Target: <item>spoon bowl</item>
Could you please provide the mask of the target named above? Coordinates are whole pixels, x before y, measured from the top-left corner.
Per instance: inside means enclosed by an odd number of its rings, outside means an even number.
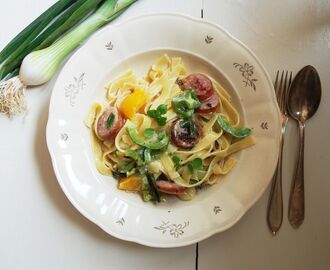
[[[298,228],[302,223],[304,219],[305,211],[304,186],[304,138],[305,122],[315,114],[319,106],[321,98],[321,85],[319,76],[315,68],[309,65],[301,69],[293,80],[288,96],[287,103],[287,108],[290,116],[299,122],[299,150],[297,163],[289,203],[289,211],[288,216],[290,224],[295,228]]]
[[[291,116],[298,121],[304,122],[313,116],[317,110],[319,106],[321,98],[321,86],[320,79],[316,70],[313,66],[308,65],[299,71],[295,77],[292,83],[287,100],[288,104],[288,111]]]

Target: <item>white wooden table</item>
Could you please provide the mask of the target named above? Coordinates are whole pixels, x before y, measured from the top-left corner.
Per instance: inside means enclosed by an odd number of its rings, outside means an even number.
[[[287,219],[287,204],[297,146],[297,129],[294,122],[289,123],[285,149],[283,182],[285,214],[283,225],[278,235],[273,238],[266,225],[266,209],[269,189],[237,225],[225,232],[199,243],[199,269],[251,270],[294,269],[330,269],[330,181],[329,172],[330,162],[329,125],[330,105],[330,0],[292,0],[288,1],[230,0],[140,0],[118,19],[124,20],[130,17],[153,12],[179,12],[200,18],[202,8],[204,19],[218,23],[243,42],[257,54],[273,78],[277,69],[287,69],[296,72],[305,65],[310,64],[318,69],[322,81],[323,94],[319,112],[307,123],[305,157],[306,219],[299,230],[291,229]],[[46,85],[30,90],[28,94],[29,114],[25,117],[19,117],[11,121],[0,115],[0,270],[35,269],[175,269],[195,269],[196,245],[172,249],[156,249],[118,240],[108,235],[81,215],[69,202],[60,188],[55,177],[46,145],[45,133],[50,95],[55,79]],[[25,26],[56,0],[2,0],[0,12],[0,49]]]

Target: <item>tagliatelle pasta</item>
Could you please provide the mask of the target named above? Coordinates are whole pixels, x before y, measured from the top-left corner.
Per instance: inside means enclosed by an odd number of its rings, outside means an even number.
[[[196,194],[195,188],[202,185],[212,185],[233,169],[237,161],[233,154],[256,143],[249,129],[240,128],[240,116],[231,102],[231,96],[220,84],[213,79],[208,80],[207,76],[199,74],[187,76],[187,71],[181,58],[164,55],[151,66],[145,78],[137,78],[133,70],[128,70],[112,81],[106,87],[106,100],[104,104],[96,103],[91,106],[85,122],[87,126],[91,131],[93,150],[97,169],[102,175],[112,175],[120,179],[118,185],[120,189],[140,191],[145,201],[152,200],[159,200],[163,193],[178,195],[180,199],[189,200]]]

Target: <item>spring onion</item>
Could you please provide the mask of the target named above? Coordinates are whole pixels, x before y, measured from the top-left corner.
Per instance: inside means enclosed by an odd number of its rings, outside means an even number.
[[[103,2],[97,10],[85,20],[51,45],[43,49],[31,52],[24,59],[20,67],[19,75],[8,80],[0,83],[0,111],[10,117],[22,112],[25,110],[24,94],[27,86],[40,85],[50,80],[57,71],[59,66],[67,56],[89,36],[98,29],[118,16],[132,4],[137,0],[103,0]],[[7,60],[7,64],[1,63],[0,67],[9,72],[5,78],[9,78],[15,74],[17,65],[10,66],[14,71],[9,71],[8,65],[11,64]],[[31,33],[38,30],[36,23],[31,23],[33,24],[29,30],[29,35],[23,33],[20,38],[21,42],[26,38],[30,37]],[[18,44],[17,40],[6,47],[2,57],[11,57],[8,54],[9,49],[15,49]],[[57,3],[62,3],[62,9],[69,6],[74,1],[62,0]],[[69,28],[77,20],[70,18],[65,22],[65,26]],[[87,0],[83,3],[88,4],[100,2],[100,0]],[[48,44],[52,41],[47,38],[37,46],[43,46],[42,44]],[[70,9],[62,14],[67,15],[74,10]],[[18,48],[19,55],[27,48],[22,49]],[[87,11],[78,8],[82,14]],[[54,19],[55,11],[52,15]],[[53,33],[57,33],[56,28]],[[74,11],[72,16],[77,13]],[[58,21],[55,18],[54,22]],[[58,34],[60,36],[61,30]]]
[[[35,50],[41,49],[47,47],[52,43],[62,34],[73,26],[90,12],[95,9],[98,4],[104,0],[78,0],[63,12],[55,19],[50,22],[48,20],[53,17],[47,17],[35,30],[28,38],[24,40],[20,46],[3,61],[0,65],[0,79],[1,79],[14,69],[19,67],[22,61],[26,55]]]
[[[76,1],[74,0],[60,0],[53,5],[49,8],[43,13],[34,21],[25,28],[0,52],[0,63],[2,63],[8,56],[12,54],[12,52],[22,45],[23,42],[30,37],[34,38],[40,32],[37,28],[42,29],[40,26],[51,21],[52,20],[70,5]]]
[[[52,45],[51,46],[41,50],[32,52],[23,60],[19,75],[22,82],[26,85],[39,85],[48,81],[53,77],[59,66],[68,54],[72,52],[78,45],[99,28],[111,20],[112,20],[116,13],[127,7],[135,1],[130,0],[106,0],[96,12],[70,32]]]

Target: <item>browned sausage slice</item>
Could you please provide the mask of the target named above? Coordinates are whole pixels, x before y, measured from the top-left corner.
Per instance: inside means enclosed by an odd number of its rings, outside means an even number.
[[[109,109],[104,112],[103,113],[99,118],[97,124],[97,133],[100,138],[104,140],[110,141],[115,139],[116,136],[120,130],[124,125],[126,121],[126,120],[123,116],[116,108],[112,107],[109,108]],[[111,115],[113,115],[114,119],[110,128],[107,124],[108,120]]]
[[[186,90],[192,88],[195,90],[196,96],[200,99],[198,100],[202,101],[208,98],[214,93],[214,89],[211,80],[206,76],[197,72],[186,77],[184,81],[184,87]]]
[[[177,184],[173,182],[171,182],[164,180],[157,180],[156,183],[158,190],[164,193],[168,194],[172,194],[174,195],[183,193],[185,191],[185,187],[180,186]]]
[[[175,120],[177,121],[174,121],[171,127],[171,139],[172,143],[181,148],[189,149],[196,145],[200,139],[202,135],[202,129],[199,125],[195,123],[196,127],[196,133],[192,136],[190,129],[187,127],[182,127],[182,124],[181,124],[183,120],[179,119]]]
[[[215,91],[209,98],[203,101],[201,101],[201,105],[200,106],[197,110],[197,113],[204,114],[210,113],[216,111],[220,103],[218,94]]]

